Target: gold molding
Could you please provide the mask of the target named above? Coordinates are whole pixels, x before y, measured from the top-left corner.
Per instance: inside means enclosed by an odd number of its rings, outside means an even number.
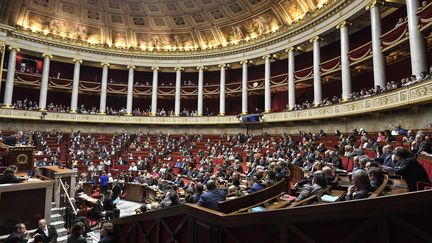
[[[136,66],[132,64],[128,65],[127,64],[127,69],[134,69],[135,71],[136,67]]]
[[[409,86],[399,88],[389,92],[353,101],[349,101],[327,106],[313,108],[302,110],[266,113],[264,116],[264,123],[306,121],[311,120],[328,119],[332,119],[336,117],[345,117],[366,114],[391,110],[396,110],[416,105],[432,103],[432,78]],[[104,116],[84,114],[56,113],[50,112],[44,120],[48,121],[61,122],[90,123],[98,124],[102,123],[111,124],[134,124],[139,125],[146,124],[157,125],[161,124],[168,125],[208,125],[237,124],[242,123],[234,116],[222,116],[180,117],[176,117],[118,116]],[[0,109],[0,118],[24,120],[40,120],[40,112],[34,111],[7,109]]]
[[[384,6],[385,2],[386,1],[380,0],[371,0],[369,4],[367,5],[365,9],[368,11],[372,8],[376,6]]]
[[[319,36],[314,36],[316,37],[311,38],[309,42],[312,43],[319,41],[322,41],[323,39],[323,38]]]
[[[71,60],[75,63],[77,63],[77,62],[81,64],[83,63],[83,60],[82,59],[74,58]]]
[[[110,65],[109,63],[102,62],[100,65],[103,67],[108,67],[109,69]]]
[[[175,67],[174,70],[177,71],[182,71],[185,69],[181,67]]]
[[[14,46],[10,46],[9,45],[8,50],[12,51],[10,50],[16,50],[14,51],[19,52],[22,50],[18,47]]]
[[[155,71],[155,70],[158,71],[161,69],[157,66],[154,66],[150,68],[152,69],[150,70]]]
[[[43,52],[42,57],[50,59],[54,58],[53,57],[53,55],[48,53],[44,53]]]
[[[336,29],[340,29],[344,27],[348,27],[352,26],[352,22],[345,20],[343,21],[336,26]]]

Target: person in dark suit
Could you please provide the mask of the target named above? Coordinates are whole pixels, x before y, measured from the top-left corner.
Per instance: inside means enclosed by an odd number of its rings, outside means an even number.
[[[105,216],[103,212],[104,211],[102,202],[104,201],[105,197],[102,195],[100,195],[98,200],[97,200],[95,204],[92,208],[90,213],[92,218],[96,220],[100,220],[101,219]]]
[[[21,131],[19,131],[14,134],[8,137],[4,140],[4,144],[11,146],[16,146],[16,145],[21,143],[21,139],[23,135],[23,132]]]
[[[83,223],[81,222],[77,222],[79,223],[75,223],[72,227],[71,233],[68,237],[67,239],[67,243],[87,243],[86,239],[83,237],[82,236],[83,233],[85,233],[85,228]]]
[[[3,175],[1,176],[0,177],[0,184],[17,183],[18,183],[23,181],[27,179],[24,177],[19,177],[14,174],[18,171],[18,167],[15,165],[9,165],[5,170]]]
[[[101,241],[100,239],[99,243],[113,243],[115,242],[114,233],[114,227],[112,223],[108,222],[107,222],[102,225],[101,233]]]
[[[326,184],[326,179],[324,175],[321,171],[318,171],[314,173],[313,172],[312,185],[305,185],[303,189],[299,195],[295,200],[298,201],[300,201],[307,198],[312,195],[317,193],[325,187],[327,183]]]
[[[6,239],[4,242],[5,243],[27,243],[28,241],[28,233],[26,230],[26,226],[22,223],[20,223],[16,225],[15,232],[11,233]]]
[[[57,243],[57,236],[58,238],[57,230],[52,226],[47,224],[47,222],[45,219],[41,219],[38,223],[38,228],[35,232],[34,238],[34,242],[51,243]]]
[[[203,193],[200,197],[197,204],[204,207],[215,210],[219,209],[218,208],[218,202],[226,200],[225,199],[225,191],[216,188],[216,182],[213,180],[209,180],[206,185],[207,189],[207,192]]]
[[[107,219],[112,220],[110,219],[119,218],[120,214],[120,211],[116,206],[112,198],[112,195],[114,193],[110,190],[107,191],[107,196],[104,198],[103,203],[103,209],[105,212]]]
[[[367,198],[372,190],[368,173],[364,170],[358,170],[354,172],[353,171],[352,178],[354,185],[350,186],[347,191],[345,198],[346,201],[350,200],[357,199]]]
[[[397,147],[393,152],[395,156],[395,160],[397,161],[397,165],[395,167],[395,174],[401,176],[407,183],[409,191],[417,191],[417,185],[416,187],[417,182],[425,182],[430,183],[429,178],[427,173],[424,167],[415,159],[413,154],[407,150],[401,147]]]

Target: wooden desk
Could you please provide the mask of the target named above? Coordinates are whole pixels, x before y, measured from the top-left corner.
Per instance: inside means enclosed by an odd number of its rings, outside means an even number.
[[[386,191],[382,194],[385,195],[392,195],[409,192],[408,186],[405,180],[403,179],[390,179],[391,182],[389,186],[390,191]]]
[[[40,167],[43,175],[49,178],[54,181],[54,190],[53,194],[52,201],[55,202],[57,207],[63,207],[67,205],[65,200],[61,200],[62,191],[62,187],[59,181],[61,179],[68,191],[69,197],[73,198],[75,193],[76,182],[77,172],[66,168],[62,169],[57,166],[46,166]]]
[[[142,203],[146,195],[146,190],[147,186],[143,184],[135,183],[127,183],[126,186],[126,200],[128,200]]]
[[[47,180],[32,179],[20,183],[0,185],[0,235],[8,234],[13,231],[16,224],[21,222],[25,223],[28,229],[33,229],[38,227],[38,220],[44,218],[50,221],[51,213],[51,201],[53,190],[53,181]]]

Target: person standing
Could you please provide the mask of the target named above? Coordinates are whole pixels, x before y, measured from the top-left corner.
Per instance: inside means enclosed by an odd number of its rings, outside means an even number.
[[[40,219],[38,223],[38,228],[35,232],[34,238],[34,242],[51,243],[57,243],[57,236],[58,238],[57,230],[52,226],[47,224],[47,223],[46,219]]]

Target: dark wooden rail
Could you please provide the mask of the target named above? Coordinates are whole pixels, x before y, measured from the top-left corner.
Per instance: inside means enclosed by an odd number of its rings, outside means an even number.
[[[187,204],[114,220],[117,243],[168,242],[210,243],[269,242],[333,242],[432,242],[432,227],[430,227],[430,219],[432,215],[432,190],[403,194],[327,204],[306,206],[255,213],[242,213],[234,215],[228,215],[194,205]]]
[[[288,192],[289,186],[289,178],[285,178],[285,179],[268,188],[266,188],[257,192],[253,193],[234,199],[225,201],[218,203],[219,211],[226,214],[234,212],[242,208],[246,208],[256,204],[265,200],[266,199],[271,198],[283,192]]]

